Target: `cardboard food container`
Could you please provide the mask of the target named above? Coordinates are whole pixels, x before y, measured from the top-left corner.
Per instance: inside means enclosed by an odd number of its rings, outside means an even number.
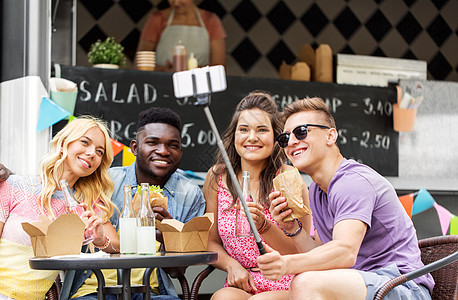
[[[164,219],[162,222],[156,219],[156,228],[162,232],[163,236],[165,249],[166,251],[179,252],[207,251],[207,244],[209,231],[214,221],[214,217],[213,213],[207,213],[200,217],[195,217],[185,224],[175,219]]]
[[[40,215],[40,222],[22,223],[22,226],[25,232],[29,234],[35,257],[50,257],[60,255],[80,255],[84,236],[85,225],[78,215],[74,214],[64,214],[59,216],[56,220],[52,221],[45,215]]]

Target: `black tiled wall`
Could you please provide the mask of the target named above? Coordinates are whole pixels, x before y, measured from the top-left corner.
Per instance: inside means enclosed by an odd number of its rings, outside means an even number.
[[[334,54],[341,53],[424,60],[428,62],[428,80],[458,81],[458,0],[318,0],[313,1],[297,0],[203,0],[196,2],[200,7],[214,12],[220,16],[228,36],[227,41],[227,74],[232,75],[244,75],[277,78],[277,70],[283,60],[290,64],[296,60],[300,47],[304,44],[310,44],[315,47],[320,44],[326,43],[330,45]],[[167,0],[78,0],[77,65],[88,65],[86,54],[91,44],[99,38],[103,39],[108,36],[112,36],[122,43],[126,50],[128,61],[127,67],[131,66],[142,27],[151,9],[160,9],[167,6]]]

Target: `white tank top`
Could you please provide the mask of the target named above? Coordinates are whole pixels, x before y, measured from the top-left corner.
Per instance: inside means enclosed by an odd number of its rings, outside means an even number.
[[[171,25],[174,15],[174,10],[172,10],[169,16],[166,27],[162,33],[156,49],[156,64],[159,66],[167,66],[167,60],[173,63],[173,50],[180,40],[186,48],[189,56],[192,51],[195,57],[198,61],[198,66],[204,66],[210,64],[210,44],[209,35],[204,24],[199,11],[196,7],[195,10],[200,26],[176,25]]]

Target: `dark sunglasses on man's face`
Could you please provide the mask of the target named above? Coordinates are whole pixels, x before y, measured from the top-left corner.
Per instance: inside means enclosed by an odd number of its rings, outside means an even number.
[[[285,132],[279,135],[276,139],[280,147],[285,148],[288,146],[290,135],[292,133],[294,134],[297,140],[302,140],[306,138],[308,133],[307,127],[308,128],[309,126],[318,127],[324,129],[330,129],[330,127],[322,125],[310,124],[306,124],[295,127],[290,133]]]

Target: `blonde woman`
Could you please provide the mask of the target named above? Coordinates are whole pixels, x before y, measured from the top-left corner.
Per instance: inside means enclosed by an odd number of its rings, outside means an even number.
[[[29,236],[23,231],[21,223],[37,221],[40,215],[44,214],[53,219],[66,212],[66,202],[58,183],[61,179],[66,179],[77,200],[87,208],[81,217],[87,218],[88,224],[87,228],[93,232],[93,245],[107,252],[116,252],[119,247],[119,239],[108,218],[113,214],[114,207],[110,199],[113,189],[113,184],[108,173],[113,157],[110,139],[106,126],[102,121],[91,117],[79,117],[68,124],[51,140],[51,151],[42,158],[39,175],[35,176],[24,176],[12,175],[5,181],[0,181],[0,299],[45,299],[45,294],[57,276],[58,271],[45,271],[31,270],[27,261],[34,256]]]

